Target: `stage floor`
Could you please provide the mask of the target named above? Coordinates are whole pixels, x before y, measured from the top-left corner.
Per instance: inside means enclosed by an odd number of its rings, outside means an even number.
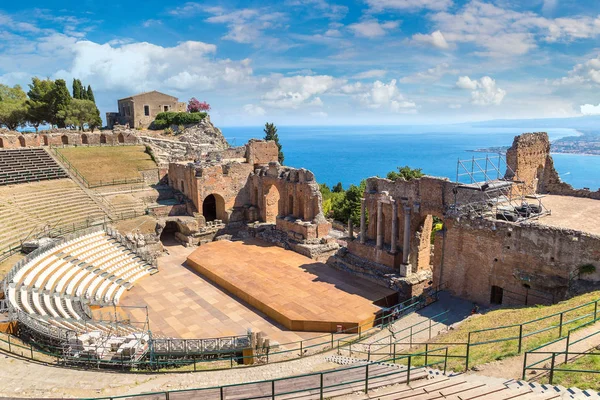
[[[301,331],[335,332],[339,324],[346,330],[366,323],[365,329],[372,323],[380,308],[373,303],[389,298],[393,301],[396,292],[333,268],[291,251],[255,240],[242,241],[220,241],[204,244],[194,251],[187,259],[187,265],[230,293],[264,313],[290,330]]]

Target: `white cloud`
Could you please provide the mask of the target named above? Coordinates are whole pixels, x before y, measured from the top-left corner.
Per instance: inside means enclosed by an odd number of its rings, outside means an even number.
[[[394,79],[387,84],[378,80],[369,85],[358,82],[352,84],[344,85],[341,89],[341,93],[350,94],[366,107],[375,110],[386,110],[394,112],[416,112],[416,103],[406,100],[404,96],[400,91],[396,85],[397,81]]]
[[[254,104],[247,104],[243,106],[243,111],[249,115],[260,116],[262,116],[266,114],[266,110],[262,107]]]
[[[163,24],[164,23],[160,20],[154,19],[149,19],[145,21],[142,24],[143,27],[147,28],[155,26],[159,26]]]
[[[478,86],[478,84],[476,80],[472,80],[467,76],[461,76],[456,83],[456,86],[461,89],[475,90]]]
[[[585,104],[580,106],[581,113],[584,115],[600,115],[600,104],[596,105],[590,104]]]
[[[497,105],[501,104],[506,94],[506,91],[498,87],[495,80],[488,76],[484,76],[479,80],[473,80],[467,76],[461,76],[456,83],[456,87],[467,90],[471,90],[471,102],[476,105],[488,106],[489,105]]]
[[[460,104],[450,104],[448,107],[451,109],[458,109],[462,108],[462,105]]]
[[[300,76],[280,78],[276,87],[264,94],[262,98],[263,103],[272,107],[279,108],[290,108],[294,109],[303,106],[320,106],[324,103],[318,96],[329,92],[333,89],[342,85],[344,81],[327,75],[307,76]]]
[[[443,34],[438,30],[428,34],[420,34],[420,33],[412,35],[412,40],[417,43],[424,43],[443,50],[447,49],[450,47]]]
[[[399,21],[390,21],[381,23],[376,20],[369,20],[361,22],[352,24],[347,27],[353,32],[355,36],[361,37],[372,38],[380,37],[385,35],[391,30],[396,29],[399,25]]]
[[[249,59],[239,61],[223,60],[214,61],[208,56],[216,51],[216,46],[201,42],[190,41],[181,43],[173,47],[164,47],[148,43],[135,43],[120,45],[100,44],[89,41],[79,41],[72,46],[73,58],[70,69],[59,71],[57,76],[70,77],[76,76],[90,83],[96,90],[125,90],[133,92],[162,88],[181,91],[194,89],[203,90],[222,85],[231,86],[247,82],[251,79],[252,71]]]
[[[233,11],[226,11],[220,7],[208,8],[206,11],[214,15],[206,19],[207,23],[224,24],[230,29],[223,39],[230,40],[240,43],[252,43],[257,44],[262,35],[262,32],[269,29],[274,29],[281,26],[281,22],[286,18],[285,14],[278,12],[270,12],[264,9],[241,9]]]
[[[600,85],[600,55],[597,57],[589,60],[584,63],[578,64],[568,73],[568,76],[562,78],[554,81],[554,85]]]
[[[328,115],[327,113],[322,111],[317,111],[319,112],[311,112],[310,115],[316,117],[320,118],[324,118],[328,117]]]
[[[446,9],[453,5],[452,0],[366,0],[367,4],[375,11],[391,10],[412,11],[418,11],[423,9],[427,9],[435,11],[445,10]]]
[[[357,74],[352,77],[355,79],[362,79],[377,78],[381,78],[385,76],[387,72],[386,70],[378,69],[374,69],[366,71]]]
[[[348,11],[348,7],[341,5],[330,3],[324,0],[287,0],[285,3],[286,5],[296,7],[306,7],[310,11],[314,12],[318,17],[327,18],[333,20],[337,20],[341,19],[345,17]]]
[[[414,74],[404,77],[399,81],[402,83],[422,83],[435,82],[440,80],[444,75],[451,74],[455,74],[458,72],[456,70],[450,69],[450,65],[447,63],[441,63],[432,68],[430,68],[425,71],[418,72]]]

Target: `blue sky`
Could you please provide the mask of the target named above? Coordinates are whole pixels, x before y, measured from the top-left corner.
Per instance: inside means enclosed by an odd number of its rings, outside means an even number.
[[[116,99],[147,90],[160,90],[186,100],[193,96],[212,104],[211,119],[220,125],[259,125],[268,120],[281,124],[317,125],[340,124],[415,124],[448,123],[503,118],[567,117],[600,113],[600,2],[593,0],[358,0],[354,1],[310,0],[189,2],[163,1],[31,0],[0,5],[0,83],[26,85],[33,76],[82,80],[93,87],[102,113],[116,110]]]

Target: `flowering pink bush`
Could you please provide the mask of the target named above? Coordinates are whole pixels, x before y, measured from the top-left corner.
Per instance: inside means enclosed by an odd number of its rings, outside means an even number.
[[[198,112],[206,112],[210,111],[211,107],[210,106],[206,101],[201,102],[199,101],[194,97],[193,97],[189,100],[187,109],[189,113]]]

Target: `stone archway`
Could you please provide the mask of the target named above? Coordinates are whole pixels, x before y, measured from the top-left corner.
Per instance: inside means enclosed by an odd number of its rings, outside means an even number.
[[[49,144],[49,139],[47,135],[44,135],[42,136],[43,140],[43,144],[44,146],[48,146]]]
[[[20,145],[20,147],[26,147],[26,142],[24,137],[23,136],[19,136],[18,140]]]
[[[4,142],[2,138],[0,138],[0,148],[4,148]]]
[[[122,133],[119,133],[118,138],[118,143],[123,143],[125,142],[124,137]]]
[[[106,144],[107,142],[106,136],[105,134],[101,134],[100,137],[100,144]]]
[[[279,210],[280,195],[279,191],[275,185],[271,185],[268,189],[264,198],[264,218],[265,222],[275,224],[278,215],[280,215]]]
[[[226,222],[227,218],[225,210],[225,203],[223,197],[217,194],[210,194],[203,200],[202,209],[202,213],[207,223],[218,219]]]
[[[61,137],[61,141],[63,145],[68,145],[69,143],[68,136],[66,135],[62,135]]]
[[[86,134],[82,134],[81,137],[82,144],[87,144],[85,145],[89,144],[88,140],[88,136]]]

